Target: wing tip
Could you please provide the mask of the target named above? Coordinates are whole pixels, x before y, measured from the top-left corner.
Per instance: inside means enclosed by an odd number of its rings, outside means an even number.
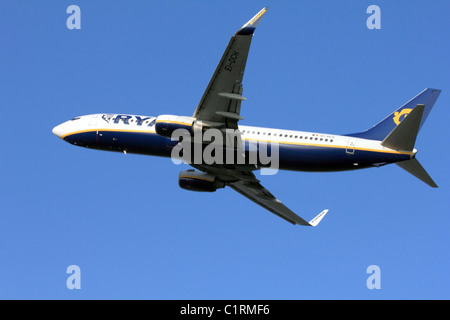
[[[317,226],[327,213],[328,213],[329,209],[326,209],[321,212],[315,217],[310,221],[309,220],[309,225],[315,227]]]
[[[264,15],[268,11],[269,7],[265,7],[261,10],[251,19],[240,29],[235,33],[238,35],[253,35],[254,31]]]

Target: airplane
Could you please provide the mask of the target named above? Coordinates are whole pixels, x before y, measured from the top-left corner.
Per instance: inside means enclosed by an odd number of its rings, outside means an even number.
[[[382,166],[394,163],[435,189],[436,184],[417,160],[415,145],[416,137],[442,90],[427,88],[368,130],[356,133],[342,135],[237,125],[243,119],[240,114],[241,104],[244,100],[242,83],[250,45],[256,28],[267,11],[266,6],[239,29],[232,37],[195,111],[192,116],[165,115],[149,116],[122,114],[94,114],[76,117],[53,128],[52,132],[66,142],[81,147],[118,152],[167,157],[172,157],[175,149],[182,144],[200,146],[200,152],[204,152],[208,145],[205,140],[195,141],[195,133],[221,132],[225,141],[234,140],[236,144],[221,143],[223,150],[232,149],[234,155],[223,162],[189,161],[194,156],[184,157],[181,152],[179,156],[195,169],[182,171],[179,176],[179,186],[186,190],[212,192],[228,186],[259,205],[294,225],[317,226],[329,210],[325,209],[310,221],[305,220],[292,211],[266,189],[255,176],[254,171],[266,168],[268,164],[258,157],[252,163],[248,160],[265,145],[269,153],[277,151],[278,170],[325,172],[352,170]],[[176,130],[184,130],[188,135],[172,138]],[[237,158],[245,160],[240,163]]]

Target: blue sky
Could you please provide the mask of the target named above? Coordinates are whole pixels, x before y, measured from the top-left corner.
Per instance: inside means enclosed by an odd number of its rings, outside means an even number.
[[[184,1],[22,1],[0,0],[0,107],[4,116],[0,129],[2,178],[0,185],[0,299],[449,299],[449,194],[448,143],[450,48],[448,40],[450,3],[446,1]],[[151,115],[167,114],[192,115],[232,34],[264,6],[271,7],[255,32],[244,79],[243,124],[339,134],[366,130],[427,87],[443,89],[417,140],[418,158],[440,187],[434,190],[394,165],[376,169],[338,173],[280,172],[273,176],[261,176],[264,186],[307,221],[327,207],[331,211],[317,228],[294,227],[228,188],[208,195],[179,189],[177,181],[179,172],[188,166],[176,166],[168,159],[97,151],[74,147],[52,135],[51,128],[75,116],[100,112]],[[81,8],[81,30],[68,30],[66,8],[73,3]],[[366,8],[373,3],[381,8],[381,30],[368,30]],[[78,265],[81,270],[81,290],[68,290],[66,285],[68,265]],[[381,290],[368,290],[366,268],[376,264],[381,270]]]

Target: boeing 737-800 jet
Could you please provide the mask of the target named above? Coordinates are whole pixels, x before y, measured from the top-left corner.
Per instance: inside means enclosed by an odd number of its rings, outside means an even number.
[[[264,8],[233,35],[193,115],[189,116],[161,115],[156,117],[124,114],[96,114],[76,117],[55,127],[52,133],[73,145],[102,150],[158,156],[171,157],[181,144],[194,146],[194,153],[185,161],[198,170],[188,170],[180,173],[179,184],[182,188],[195,191],[215,191],[219,188],[230,187],[266,209],[293,224],[316,226],[329,210],[324,210],[309,222],[304,220],[284,205],[260,184],[252,171],[271,166],[260,154],[261,149],[266,148],[267,154],[276,155],[277,169],[300,171],[341,171],[383,166],[387,164],[395,163],[432,187],[438,187],[415,158],[417,151],[414,147],[417,135],[440,93],[438,89],[426,89],[369,130],[359,133],[340,135],[245,126],[239,125],[241,104],[244,99],[242,81],[251,41],[256,27],[268,9]],[[210,132],[219,132],[225,140],[213,139],[220,142],[221,149],[229,151],[230,145],[234,155],[223,161],[210,162],[200,157],[200,161],[188,161],[196,158],[195,149],[200,144],[200,153],[204,153],[209,146],[205,139],[197,141],[196,133],[206,136]],[[182,129],[188,133],[175,138],[173,134]],[[235,161],[240,156],[243,161]],[[230,140],[237,142],[229,144]]]

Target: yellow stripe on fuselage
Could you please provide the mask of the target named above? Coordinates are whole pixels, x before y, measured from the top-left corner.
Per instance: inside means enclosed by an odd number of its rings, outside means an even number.
[[[178,121],[166,120],[161,120],[159,121],[154,122],[157,123],[163,123],[178,124],[186,126],[192,126],[192,123],[187,123]]]
[[[347,149],[349,147],[340,145],[318,144],[303,143],[286,141],[264,140],[249,138],[243,138],[243,140],[248,141],[264,142],[271,143],[275,143],[289,145],[294,145],[314,147],[333,148],[343,149]],[[146,131],[142,130],[117,129],[88,129],[84,130],[77,131],[61,136],[62,140],[63,139],[68,136],[82,133],[91,132],[103,131],[114,132],[119,132],[142,133],[156,133],[155,130]],[[381,153],[399,154],[408,155],[413,155],[414,152],[401,151],[391,150],[384,150],[368,148],[356,147],[353,149],[357,150]]]
[[[61,135],[61,139],[64,139],[65,137],[77,134],[91,132],[103,131],[114,132],[128,132],[147,133],[156,133],[155,130],[146,131],[142,130],[138,130],[120,129],[89,129],[85,130],[81,130],[69,133],[62,136]]]
[[[293,142],[287,141],[282,141],[264,140],[248,138],[243,138],[243,140],[250,141],[264,142],[271,143],[285,144],[292,145],[308,146],[317,147],[332,148],[347,149],[349,148],[347,146],[337,145],[336,145],[314,144]],[[358,147],[354,147],[356,148],[350,148],[348,149],[353,149],[362,151],[366,151],[383,153],[402,154],[408,155],[412,155],[415,153],[413,152],[400,151],[392,150],[385,150],[366,148]]]

